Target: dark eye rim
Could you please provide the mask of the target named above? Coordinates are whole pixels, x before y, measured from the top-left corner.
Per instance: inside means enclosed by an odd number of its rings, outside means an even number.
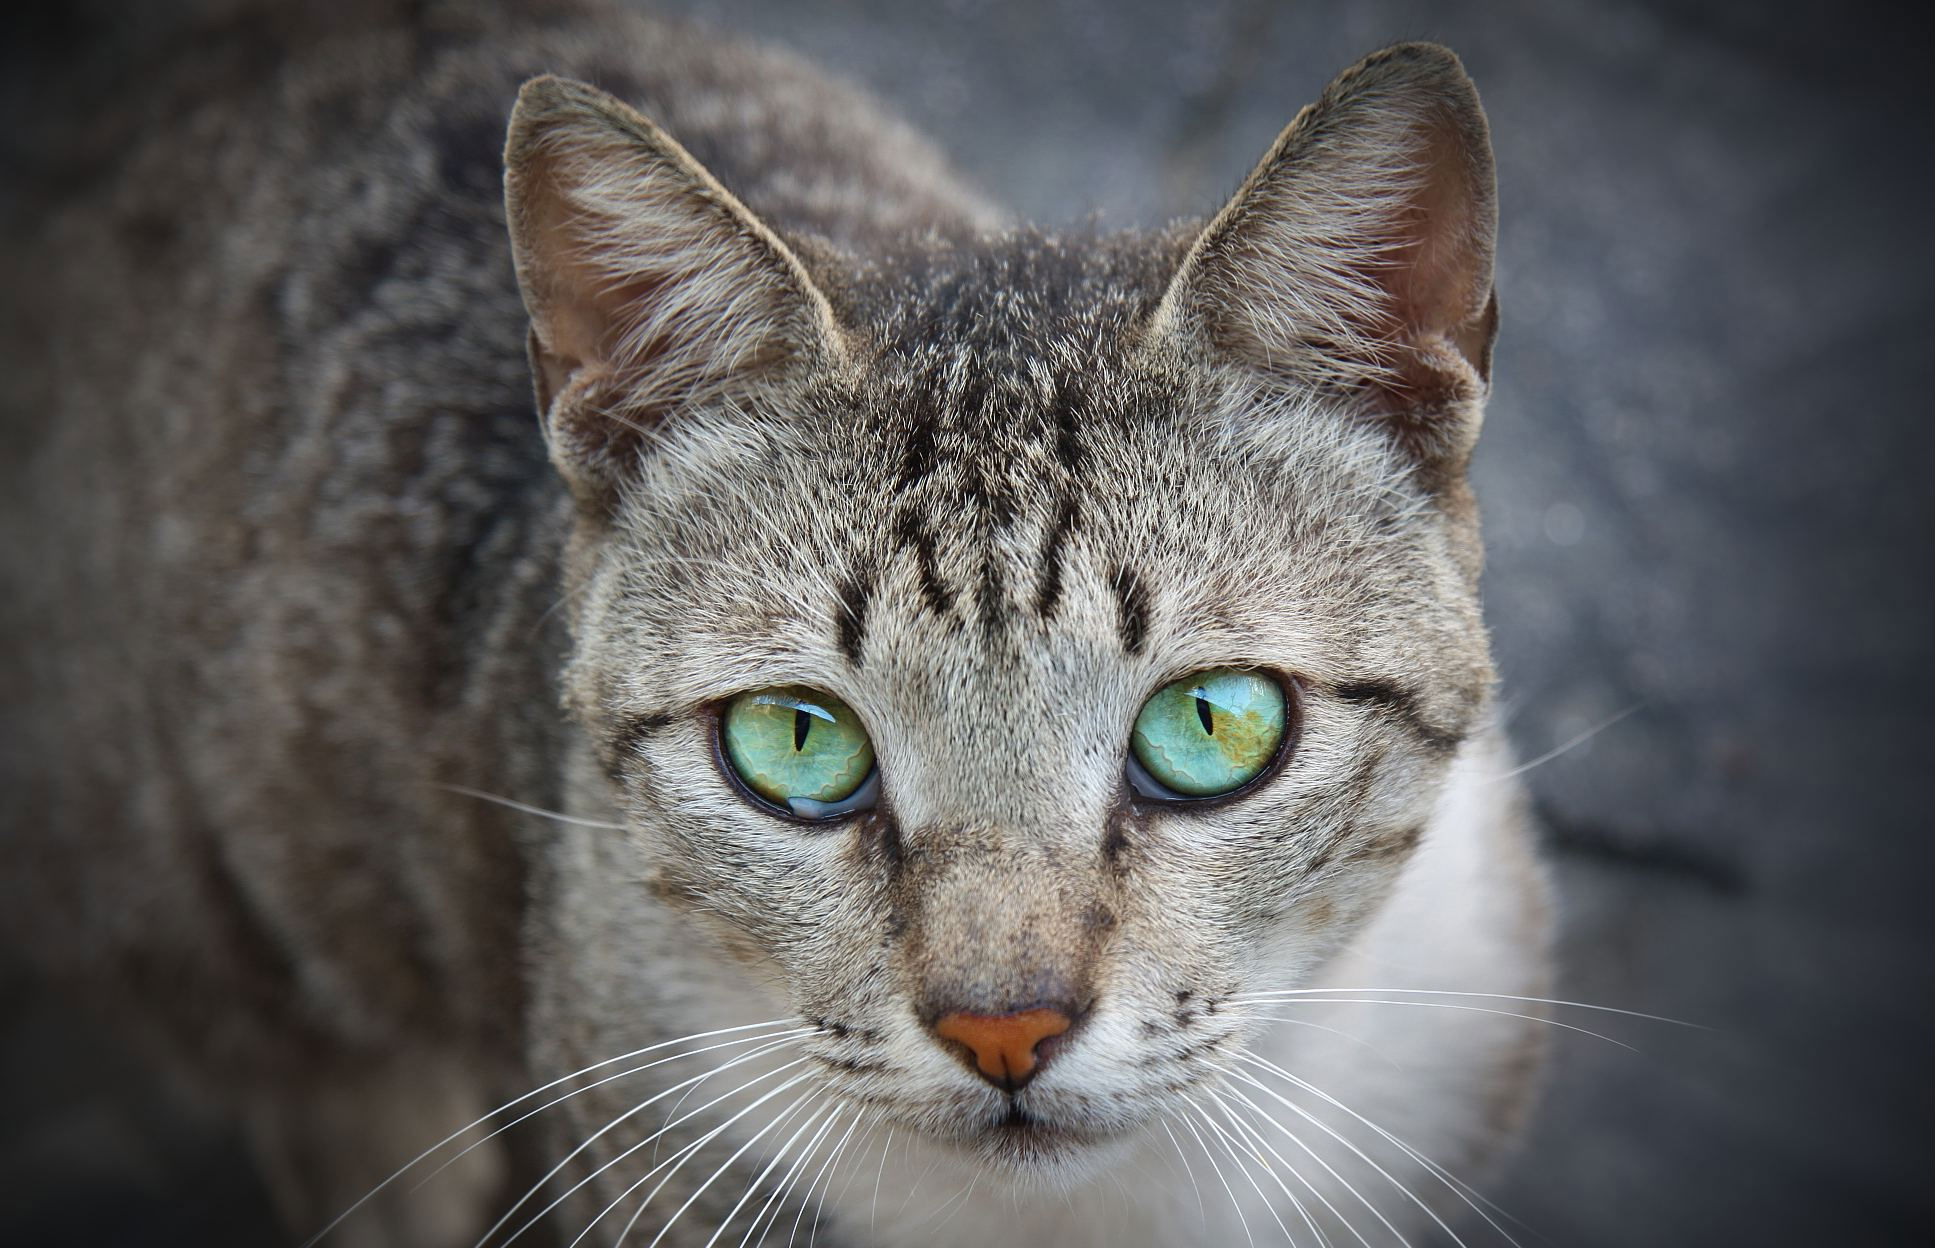
[[[1228,792],[1197,797],[1180,794],[1165,796],[1143,792],[1130,777],[1129,770],[1132,765],[1148,774],[1134,755],[1132,718],[1129,734],[1125,736],[1122,775],[1129,808],[1136,811],[1187,810],[1192,814],[1201,813],[1241,800],[1270,783],[1287,765],[1301,738],[1306,681],[1296,675],[1265,664],[1230,662],[1173,674],[1156,683],[1144,696],[1143,703],[1167,686],[1204,671],[1228,669],[1270,676],[1285,694],[1285,729],[1269,761],[1249,780]],[[1150,775],[1149,783],[1165,788]]]
[[[726,707],[736,698],[757,689],[739,691],[705,704],[699,708],[698,714],[709,742],[715,768],[742,801],[762,813],[791,824],[822,828],[836,825],[862,817],[874,811],[879,803],[880,772],[877,751],[874,765],[846,801],[865,793],[868,797],[866,803],[829,815],[817,817],[802,816],[755,792],[738,774],[727,755],[723,739],[723,718]]]

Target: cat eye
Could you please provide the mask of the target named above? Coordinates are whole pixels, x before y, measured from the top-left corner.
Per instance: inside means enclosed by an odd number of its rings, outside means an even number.
[[[794,685],[745,692],[728,701],[720,714],[719,733],[722,752],[735,778],[754,796],[800,819],[833,819],[872,807],[878,788],[873,747],[856,714],[843,701],[821,692]]]
[[[1142,797],[1172,801],[1209,798],[1230,794],[1255,780],[1276,760],[1284,745],[1289,717],[1288,698],[1283,684],[1267,673],[1226,667],[1197,672],[1163,687],[1147,700],[1135,720],[1126,772],[1132,788]]]

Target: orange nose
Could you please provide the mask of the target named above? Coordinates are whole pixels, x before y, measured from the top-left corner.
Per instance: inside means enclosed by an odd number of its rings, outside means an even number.
[[[979,1072],[992,1083],[1012,1091],[1031,1079],[1039,1064],[1035,1050],[1043,1041],[1068,1031],[1072,1020],[1060,1010],[1042,1007],[996,1015],[955,1012],[941,1017],[932,1028],[941,1039],[961,1043],[974,1054]]]

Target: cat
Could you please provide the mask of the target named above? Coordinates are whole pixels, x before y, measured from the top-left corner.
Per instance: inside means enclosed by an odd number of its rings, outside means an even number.
[[[788,58],[596,4],[239,9],[156,50],[109,96],[65,113],[67,176],[37,184],[31,233],[7,258],[4,655],[5,909],[10,941],[129,1030],[243,1131],[293,1236],[428,1248],[514,1232],[684,1246],[786,1235],[831,1245],[1397,1243],[1479,1206],[1464,1186],[1513,1134],[1537,1083],[1548,898],[1493,707],[1477,516],[1465,471],[1490,381],[1496,191],[1484,113],[1457,58],[1429,44],[1391,46],[1347,70],[1295,119],[1218,213],[1159,231],[1054,234],[1013,224],[879,104]]]

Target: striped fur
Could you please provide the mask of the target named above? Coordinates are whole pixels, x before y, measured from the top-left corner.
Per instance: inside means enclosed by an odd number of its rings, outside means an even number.
[[[1237,1188],[1199,1208],[1170,1141],[1245,1054],[1280,1062],[1461,1173],[1493,1154],[1529,1094],[1536,1027],[1518,1017],[1329,1003],[1272,1026],[1244,992],[1334,985],[1537,993],[1544,981],[1544,896],[1493,717],[1474,513],[1463,474],[1490,372],[1493,188],[1482,112],[1456,59],[1424,44],[1386,50],[1345,74],[1289,128],[1221,214],[1156,233],[1057,234],[1011,225],[875,104],[788,60],[583,3],[545,5],[531,18],[441,4],[388,21],[374,2],[349,23],[251,18],[199,33],[127,110],[100,101],[90,124],[122,153],[92,182],[63,184],[0,295],[24,342],[95,367],[6,378],[6,422],[39,449],[0,489],[8,542],[7,665],[5,918],[55,973],[87,977],[248,1130],[294,1229],[311,1231],[440,1131],[545,1079],[661,1040],[778,1017],[804,1029],[785,1051],[871,1152],[806,1214],[822,1244],[1228,1244],[1293,1212],[1281,1193]],[[1134,801],[1122,779],[1128,728],[1148,694],[1183,673],[1233,663],[1276,671],[1295,691],[1296,750],[1252,792],[1185,812]],[[880,761],[882,804],[837,827],[791,824],[745,802],[718,769],[710,725],[722,699],[777,683],[834,691],[866,722]],[[392,1187],[340,1232],[352,1243],[464,1244],[531,1179],[496,1142],[419,1194]],[[1421,1194],[1348,1219],[1375,1244],[1458,1200],[1412,1158],[1318,1106],[1359,1155],[1310,1128],[1302,1200],[1333,1241],[1376,1164]],[[938,1008],[998,1010],[1054,997],[1087,1011],[1038,1079],[1009,1101],[926,1030]],[[704,1245],[790,1131],[754,1115],[729,1129],[639,1214],[636,1243],[691,1204],[662,1243]],[[664,1117],[599,1130],[691,1067],[596,1085],[539,1118],[545,1151],[610,1161]],[[568,1240],[647,1169],[630,1161],[600,1175],[552,1214]],[[473,790],[559,812],[559,822],[480,802]],[[743,1145],[730,1181],[700,1182]]]

